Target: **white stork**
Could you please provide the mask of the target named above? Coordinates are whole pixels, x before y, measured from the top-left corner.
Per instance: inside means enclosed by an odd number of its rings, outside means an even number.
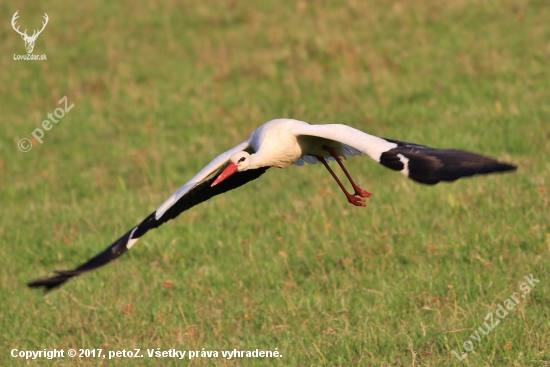
[[[365,206],[364,199],[370,197],[370,193],[360,188],[353,180],[341,161],[347,156],[366,154],[375,161],[420,183],[432,185],[442,181],[452,181],[468,176],[515,170],[516,167],[481,155],[454,149],[439,149],[373,136],[348,126],[339,124],[315,125],[292,119],[276,119],[263,124],[251,134],[247,140],[217,157],[188,182],[169,197],[158,209],[100,253],[75,269],[68,271],[57,271],[57,276],[37,280],[28,284],[29,287],[44,287],[49,290],[60,285],[72,277],[101,267],[117,258],[134,245],[139,238],[149,231],[176,217],[181,213],[215,196],[241,186],[261,176],[270,167],[285,168],[292,164],[301,166],[305,163],[313,164],[319,162],[325,166],[343,191],[349,203],[358,206]],[[334,159],[339,164],[353,187],[354,193],[349,193],[327,163],[327,159]]]

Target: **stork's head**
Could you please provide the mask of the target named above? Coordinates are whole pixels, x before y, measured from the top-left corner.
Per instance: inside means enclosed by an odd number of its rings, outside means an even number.
[[[250,168],[251,162],[251,156],[248,152],[244,151],[240,151],[233,154],[230,158],[228,166],[224,170],[211,185],[212,187],[218,184],[226,179],[230,176],[237,172],[245,171]]]

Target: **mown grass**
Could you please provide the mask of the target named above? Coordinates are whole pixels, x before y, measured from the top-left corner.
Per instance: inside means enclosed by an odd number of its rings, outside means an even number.
[[[184,365],[376,366],[539,365],[549,362],[549,272],[550,231],[548,224],[550,109],[550,46],[549,7],[545,1],[352,1],[246,2],[186,1],[40,3],[0,4],[2,48],[0,150],[0,257],[2,366],[28,364],[10,356],[11,349],[28,350],[62,348],[221,350],[279,349],[282,359],[193,359]],[[439,147],[455,147],[483,153],[519,165],[518,172],[426,187],[412,182],[364,158],[350,159],[347,165],[359,182],[374,194],[365,210],[349,206],[321,165],[270,170],[260,180],[201,205],[147,235],[120,260],[46,295],[26,288],[25,283],[57,269],[70,268],[98,252],[156,208],[169,195],[219,153],[242,141],[261,123],[277,117],[291,117],[314,123],[345,123],[372,134]],[[452,355],[485,320],[531,273],[541,282],[461,363]],[[18,9],[22,28],[38,27],[42,13],[47,12],[51,21],[36,41],[35,54],[47,53],[47,62],[13,61],[11,54],[24,54],[23,42],[7,21]],[[19,151],[16,143],[37,128],[64,95],[76,106],[26,154]],[[66,359],[33,361],[31,365],[66,366],[180,365],[176,359]]]

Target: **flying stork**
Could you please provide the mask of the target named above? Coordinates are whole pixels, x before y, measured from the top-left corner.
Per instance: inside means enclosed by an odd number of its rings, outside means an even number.
[[[349,203],[356,206],[365,206],[365,199],[370,197],[371,193],[361,188],[352,178],[341,161],[347,156],[366,154],[375,161],[417,182],[429,185],[433,185],[443,181],[454,181],[462,177],[515,170],[516,166],[499,162],[491,158],[465,151],[452,149],[436,149],[421,145],[373,136],[351,127],[339,124],[315,125],[292,119],[275,119],[262,125],[251,134],[248,139],[214,159],[188,182],[175,192],[156,210],[103,251],[73,270],[56,271],[57,276],[36,280],[28,284],[29,287],[44,287],[47,291],[59,286],[74,276],[97,269],[113,261],[129,249],[147,232],[176,217],[181,213],[215,196],[239,187],[258,178],[271,167],[285,168],[291,165],[299,165],[321,163],[326,167],[345,195]],[[342,169],[353,188],[353,193],[348,192],[326,160],[335,160]]]

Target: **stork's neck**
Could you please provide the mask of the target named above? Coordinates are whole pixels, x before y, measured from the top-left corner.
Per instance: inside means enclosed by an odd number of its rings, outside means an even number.
[[[261,151],[256,152],[250,155],[250,160],[249,165],[247,169],[257,169],[263,167],[270,166],[266,159],[266,155],[261,153]]]
[[[261,149],[255,153],[251,155],[250,164],[248,169],[254,169],[264,167],[276,167],[283,168],[287,167],[296,161],[299,157],[299,153],[291,152],[287,150],[281,149],[283,150],[270,151],[263,149]]]

